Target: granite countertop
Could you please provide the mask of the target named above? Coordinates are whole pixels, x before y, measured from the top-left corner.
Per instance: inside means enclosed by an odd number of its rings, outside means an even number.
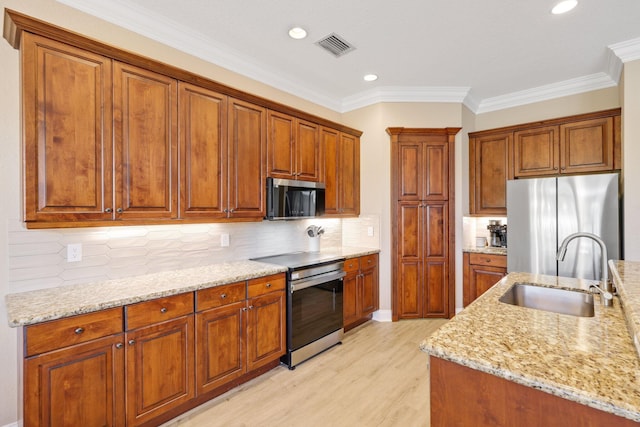
[[[636,298],[640,296],[640,263],[618,262],[617,267],[622,269],[614,273],[614,282],[620,293],[620,298],[614,298],[614,307],[602,307],[599,295],[594,295],[595,316],[590,318],[558,314],[501,303],[497,300],[516,282],[528,282],[550,287],[587,290],[592,281],[521,273],[510,273],[450,321],[421,343],[421,349],[429,355],[447,360],[607,412],[640,422],[640,360],[626,324],[634,323],[640,329],[640,317],[636,316],[632,323],[625,317],[632,302],[625,297],[632,292],[629,287],[639,289]],[[626,279],[633,287],[619,281]]]
[[[488,246],[478,247],[472,247],[470,246],[463,248],[463,252],[476,253],[488,254],[495,255],[507,255],[507,247],[492,247]]]
[[[5,296],[9,326],[13,327],[24,326],[50,320],[107,309],[148,300],[222,285],[288,271],[286,267],[256,261],[242,260],[243,261],[221,263],[208,266],[185,269],[91,283],[66,286],[19,293],[9,294]],[[335,249],[328,249],[324,252],[341,256],[346,258],[378,253],[379,249],[344,247]]]

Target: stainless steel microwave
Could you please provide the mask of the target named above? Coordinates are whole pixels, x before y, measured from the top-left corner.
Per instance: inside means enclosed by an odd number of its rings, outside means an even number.
[[[266,219],[270,220],[311,218],[323,215],[325,204],[325,184],[321,183],[304,181],[281,179],[267,178],[267,210]]]

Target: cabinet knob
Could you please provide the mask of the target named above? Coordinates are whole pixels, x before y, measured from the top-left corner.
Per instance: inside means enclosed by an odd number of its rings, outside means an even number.
[[[79,327],[74,330],[75,334],[77,334],[78,335],[83,333],[84,332],[84,328],[80,327]]]
[[[122,347],[124,346],[123,343],[118,343],[114,346],[118,349],[124,348]]]
[[[269,288],[273,285],[270,283],[268,283],[265,285],[267,289],[268,288]]]
[[[226,295],[228,294],[224,293],[220,295],[220,298],[224,299],[228,296]]]
[[[105,211],[106,213],[110,213],[112,212],[112,208],[106,208]]]
[[[248,307],[250,310],[254,308],[254,307],[255,306],[251,305]]]
[[[242,311],[246,312],[248,310],[246,309],[248,308],[244,307],[243,306]]]
[[[223,211],[224,213],[228,213],[229,211],[229,210],[225,208]]]
[[[162,307],[160,310],[161,313],[166,313],[168,311],[166,307]]]
[[[117,208],[116,212],[119,213],[123,213],[123,208]]]
[[[135,340],[133,339],[129,340],[128,343],[129,345],[133,345],[135,344]]]
[[[233,213],[234,211],[233,207],[232,209],[229,210],[230,213]]]

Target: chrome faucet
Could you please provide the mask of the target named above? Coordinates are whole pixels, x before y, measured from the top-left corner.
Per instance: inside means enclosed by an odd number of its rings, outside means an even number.
[[[592,239],[600,246],[601,252],[601,274],[602,288],[593,285],[601,294],[603,305],[608,306],[613,306],[612,296],[613,292],[613,287],[608,278],[607,257],[607,251],[605,243],[597,235],[586,232],[577,232],[566,237],[558,250],[556,258],[559,261],[563,261],[566,255],[568,244],[573,240],[580,237],[584,237]]]

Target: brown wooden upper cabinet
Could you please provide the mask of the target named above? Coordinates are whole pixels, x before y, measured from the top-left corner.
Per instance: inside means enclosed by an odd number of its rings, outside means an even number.
[[[266,214],[266,176],[312,181],[328,180],[329,214],[350,216],[359,214],[359,138],[361,132],[227,86],[180,69],[104,44],[6,9],[4,18],[9,24],[4,35],[11,45],[22,52],[24,220],[29,228],[96,226],[237,220],[260,221]],[[337,137],[329,162],[322,163],[321,127]]]
[[[24,221],[49,221],[110,220],[113,214],[112,101],[112,61],[108,58],[25,32],[22,39],[22,85],[24,140],[24,168],[25,194]]]
[[[621,168],[620,108],[603,111],[483,131],[469,133],[470,195],[470,213],[477,215],[506,215],[506,181],[510,179],[611,171]]]
[[[320,142],[319,125],[285,114],[274,111],[268,111],[268,176],[275,178],[292,179],[318,182],[320,177]]]
[[[114,107],[115,177],[116,186],[115,197],[115,219],[121,219],[165,219],[177,218],[177,81],[152,71],[114,61]]]
[[[325,215],[336,216],[357,216],[360,212],[360,142],[358,137],[332,129],[323,127],[321,131],[321,136],[323,156],[323,176],[322,181],[326,184],[325,201]]]

